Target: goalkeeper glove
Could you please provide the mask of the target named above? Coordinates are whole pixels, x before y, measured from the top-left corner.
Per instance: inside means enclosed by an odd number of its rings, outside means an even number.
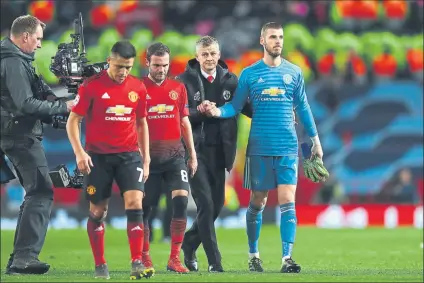
[[[311,148],[307,143],[302,143],[301,145],[303,156],[303,163],[304,173],[307,178],[316,183],[319,182],[323,182],[329,177],[329,173],[325,167],[322,160],[320,156],[316,155],[315,155],[311,157],[312,153]]]

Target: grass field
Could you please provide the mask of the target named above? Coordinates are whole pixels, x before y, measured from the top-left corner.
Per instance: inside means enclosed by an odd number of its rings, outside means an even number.
[[[161,243],[152,243],[151,252],[157,275],[148,280],[155,282],[313,282],[383,282],[423,282],[423,249],[419,247],[423,239],[423,230],[410,228],[390,229],[371,228],[363,230],[344,229],[340,230],[330,230],[302,227],[298,231],[293,257],[302,267],[302,272],[298,274],[279,274],[281,259],[281,246],[278,229],[274,226],[266,226],[262,231],[259,245],[261,256],[264,262],[265,273],[260,274],[247,272],[247,244],[244,230],[218,230],[219,244],[223,258],[223,266],[227,272],[219,274],[209,274],[206,270],[208,265],[202,248],[198,252],[200,272],[181,275],[166,272],[166,265],[169,253],[169,245]],[[40,259],[48,262],[53,266],[47,275],[8,276],[3,273],[13,241],[13,231],[1,231],[1,282],[77,282],[102,281],[93,278],[93,260],[86,232],[82,230],[49,230],[45,246]],[[129,281],[129,252],[125,230],[115,230],[108,227],[106,231],[106,253],[112,282]],[[157,232],[155,238],[160,239]]]

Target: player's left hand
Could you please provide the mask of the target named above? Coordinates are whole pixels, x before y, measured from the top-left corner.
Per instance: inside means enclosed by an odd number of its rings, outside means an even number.
[[[321,182],[325,182],[328,178],[329,177],[329,173],[327,169],[325,167],[321,158],[315,155],[316,156],[313,156],[309,159],[305,159],[303,162],[304,173],[306,177],[315,183]]]
[[[197,158],[195,155],[194,157],[190,157],[188,160],[188,168],[190,172],[190,176],[193,177],[195,174],[197,170],[198,165]]]
[[[327,169],[325,167],[323,162],[321,158],[316,155],[313,157],[312,158],[312,164],[315,171],[319,177],[319,181],[321,182],[325,182],[328,178],[329,177],[329,173]]]
[[[317,143],[316,145],[315,142],[312,146],[311,151],[312,157],[316,156],[320,158],[321,160],[323,157],[323,152],[321,144]]]
[[[317,183],[320,182],[325,182],[329,175],[329,174],[323,163],[322,159],[323,153],[322,148],[319,142],[319,140],[315,139],[315,144],[314,142],[311,148],[307,143],[301,143],[302,154],[304,158],[303,161],[303,167],[305,176],[313,182]]]
[[[304,159],[303,161],[303,165],[304,173],[305,177],[315,183],[319,182],[319,178],[314,169],[312,164],[311,159]]]
[[[147,180],[149,176],[149,172],[150,162],[144,162],[143,165],[143,182],[144,184]]]

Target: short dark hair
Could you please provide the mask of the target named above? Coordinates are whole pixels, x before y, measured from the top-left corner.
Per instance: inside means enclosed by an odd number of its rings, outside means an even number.
[[[118,55],[123,58],[128,59],[137,57],[136,56],[136,50],[133,44],[132,44],[128,41],[117,41],[113,46],[110,53]]]
[[[33,16],[29,15],[24,15],[15,19],[12,24],[10,32],[13,36],[18,36],[24,33],[24,32],[28,32],[29,34],[33,34],[35,33],[38,26],[40,26],[44,30],[46,26],[46,24],[41,21],[37,18]]]
[[[170,51],[169,47],[164,44],[160,42],[158,42],[150,45],[147,50],[146,59],[150,62],[152,56],[164,56],[165,54],[169,54],[170,56]]]
[[[264,24],[261,29],[261,36],[265,36],[264,35],[268,29],[283,29],[282,25],[278,23],[274,22],[269,22],[265,24]]]

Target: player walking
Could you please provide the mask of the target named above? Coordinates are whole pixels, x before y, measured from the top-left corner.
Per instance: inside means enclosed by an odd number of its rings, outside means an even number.
[[[109,69],[86,80],[79,89],[78,96],[75,100],[76,104],[71,113],[67,123],[67,133],[75,154],[79,170],[85,174],[85,189],[87,198],[90,202],[90,211],[87,226],[87,230],[95,262],[95,274],[96,278],[110,279],[108,268],[104,254],[104,238],[105,230],[104,221],[107,215],[108,203],[111,194],[113,179],[117,182],[124,200],[127,219],[127,232],[132,262],[130,279],[137,279],[152,276],[154,271],[144,267],[141,261],[144,235],[142,201],[145,181],[149,174],[149,137],[146,116],[146,90],[144,85],[139,79],[129,75],[136,56],[136,50],[130,42],[117,42],[112,48],[108,59]],[[79,125],[84,116],[86,120],[86,145],[84,150],[80,141]]]
[[[143,254],[143,264],[148,268],[154,268],[149,253],[149,233],[148,216],[153,206],[157,206],[161,192],[162,181],[168,189],[172,191],[172,201],[173,213],[171,223],[171,252],[166,270],[181,273],[189,273],[188,269],[183,266],[179,257],[186,227],[187,209],[189,186],[189,178],[193,176],[197,169],[197,159],[193,141],[192,131],[188,116],[189,115],[186,89],[183,83],[167,78],[170,61],[170,49],[161,43],[154,43],[147,49],[146,62],[150,72],[143,80],[148,92],[147,98],[148,120],[150,140],[150,153],[151,159],[150,170],[151,174],[145,185],[146,191],[146,197],[142,200],[145,213],[144,224],[145,230]],[[189,154],[188,165],[188,172],[185,157],[185,151],[181,138],[183,138]]]
[[[249,271],[263,272],[262,262],[259,256],[258,243],[262,222],[262,213],[267,201],[268,191],[277,188],[278,192],[278,200],[281,212],[280,225],[280,233],[282,244],[282,263],[281,272],[285,273],[300,272],[301,268],[292,258],[292,250],[295,239],[297,221],[295,209],[295,194],[297,182],[298,150],[298,141],[293,120],[293,107],[312,141],[312,155],[322,162],[323,153],[315,124],[306,95],[303,75],[299,67],[281,58],[281,54],[283,46],[283,29],[281,25],[273,22],[263,25],[261,32],[260,43],[264,49],[264,55],[263,59],[244,69],[240,77],[234,100],[218,109],[211,103],[205,102],[199,109],[217,117],[226,118],[233,116],[240,112],[249,97],[253,112],[251,127],[246,156],[244,187],[251,190],[250,202],[246,215],[248,241],[249,245]]]

